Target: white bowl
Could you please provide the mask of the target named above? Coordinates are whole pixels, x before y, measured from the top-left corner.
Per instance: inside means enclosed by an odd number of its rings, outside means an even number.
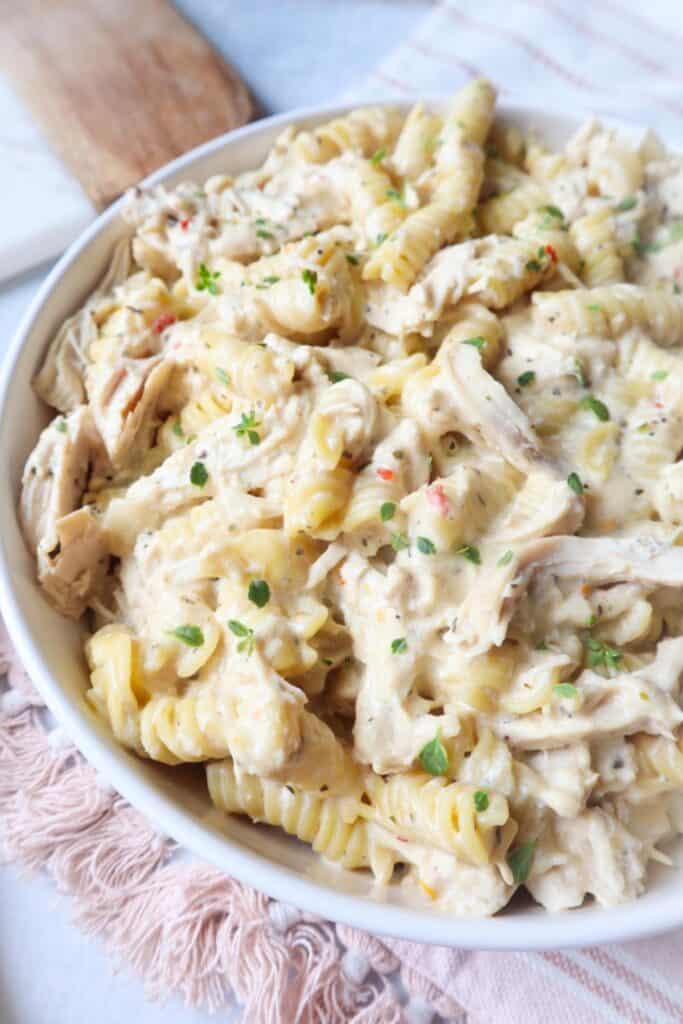
[[[311,912],[378,933],[455,947],[489,949],[549,949],[642,937],[683,924],[683,868],[652,870],[648,890],[639,900],[610,910],[593,906],[553,915],[522,901],[492,919],[475,920],[451,918],[415,901],[397,884],[379,888],[365,873],[347,873],[322,862],[310,849],[279,832],[220,814],[211,807],[199,768],[166,768],[133,756],[116,743],[105,723],[95,716],[84,701],[87,678],[80,627],[61,618],[46,602],[36,581],[34,563],[23,545],[16,513],[22,467],[48,416],[31,389],[31,380],[59,323],[77,308],[101,276],[114,243],[126,230],[119,216],[120,203],[115,203],[71,246],[47,278],[23,320],[3,366],[0,387],[0,476],[7,484],[0,494],[0,609],[21,658],[46,703],[83,754],[121,794],[184,847],[265,893]],[[219,171],[237,172],[256,166],[286,124],[314,125],[347,111],[349,106],[335,106],[272,117],[226,135],[196,149],[151,176],[145,184],[203,179]],[[577,116],[502,105],[502,115],[558,144],[577,126]]]

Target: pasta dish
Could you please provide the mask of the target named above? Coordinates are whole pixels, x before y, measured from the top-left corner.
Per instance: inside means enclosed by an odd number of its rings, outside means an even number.
[[[42,589],[59,612],[87,626],[88,701],[127,749],[164,764],[204,763],[210,799],[221,810],[281,828],[342,868],[370,870],[380,885],[399,879],[427,904],[457,915],[494,914],[523,886],[549,911],[578,906],[589,896],[607,907],[642,893],[650,860],[670,863],[661,843],[683,831],[683,460],[683,163],[648,132],[638,145],[590,120],[558,151],[494,116],[495,91],[487,81],[472,81],[443,110],[364,107],[312,130],[286,129],[259,168],[238,175],[130,192],[123,207],[128,230],[97,289],[56,334],[34,384],[55,413],[25,466],[20,512]]]

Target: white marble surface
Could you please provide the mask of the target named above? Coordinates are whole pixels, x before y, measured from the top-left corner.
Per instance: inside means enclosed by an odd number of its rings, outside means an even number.
[[[291,2],[263,0],[178,0],[178,6],[206,32],[247,78],[266,110],[274,112],[314,102],[332,100],[366,75],[378,61],[416,27],[430,5],[418,0],[327,0]],[[22,880],[13,867],[1,867],[0,872],[0,1024],[118,1024],[127,1020],[143,1024],[196,1024],[214,1019],[171,1000],[164,1006],[146,1002],[141,983],[124,969],[117,975],[99,940],[85,937],[70,923],[69,898],[60,898],[47,878]],[[38,144],[32,126],[16,114],[17,103],[1,93],[0,89],[0,195],[12,197],[3,209],[3,230],[0,234],[0,279],[3,275],[3,251],[13,273],[50,254],[51,210],[56,207],[57,222],[87,217],[88,210],[71,178],[61,173],[44,147]],[[0,356],[5,350],[19,318],[46,273],[46,263],[39,268],[0,284]],[[219,1016],[221,1021],[237,1021],[239,1014],[229,1011]],[[42,235],[37,247],[31,244],[36,228]]]

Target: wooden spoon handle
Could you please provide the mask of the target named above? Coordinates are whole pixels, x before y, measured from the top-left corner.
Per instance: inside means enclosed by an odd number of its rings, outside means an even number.
[[[189,149],[254,118],[258,107],[240,76],[166,0],[4,0],[0,40],[0,64],[39,123],[49,143],[79,181],[100,210],[144,176]]]

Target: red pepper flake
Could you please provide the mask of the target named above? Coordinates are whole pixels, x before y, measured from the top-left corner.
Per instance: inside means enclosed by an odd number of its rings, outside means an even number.
[[[451,509],[449,501],[443,489],[443,484],[436,483],[427,489],[427,499],[439,512],[442,516],[447,517],[451,514]]]
[[[664,404],[662,402],[658,401],[653,401],[653,405],[658,409],[662,409],[664,408]]]
[[[168,313],[163,313],[154,321],[153,328],[155,333],[160,334],[168,327],[174,324],[177,318],[174,314]]]
[[[677,266],[674,271],[673,275],[676,280],[679,280],[683,269],[681,266]]]
[[[181,229],[185,231],[189,228],[190,222],[190,218],[184,218],[180,220],[179,224]]]
[[[394,472],[392,469],[384,467],[379,467],[376,472],[379,477],[383,480],[388,482],[394,480]]]
[[[550,243],[545,246],[545,250],[548,255],[553,263],[558,263],[558,258],[557,253],[555,249]]]

